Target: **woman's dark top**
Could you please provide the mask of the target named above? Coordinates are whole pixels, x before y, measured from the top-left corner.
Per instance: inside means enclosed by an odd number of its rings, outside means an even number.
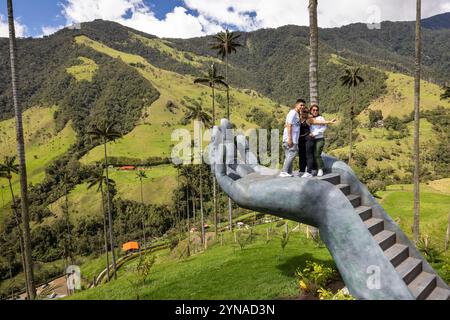
[[[307,122],[307,120],[302,120],[301,118],[300,123],[300,140],[305,140],[309,137],[310,131],[310,126]]]

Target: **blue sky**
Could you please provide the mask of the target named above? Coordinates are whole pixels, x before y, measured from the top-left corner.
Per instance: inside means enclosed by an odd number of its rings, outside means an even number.
[[[31,36],[36,37],[52,33],[61,28],[76,22],[85,22],[98,18],[115,21],[142,31],[164,37],[175,37],[186,38],[214,33],[226,27],[236,30],[249,31],[261,28],[273,28],[288,24],[308,25],[307,0],[14,0],[16,23],[19,36]],[[319,0],[319,26],[324,27],[334,27],[356,22],[378,22],[386,20],[401,21],[414,19],[415,0]],[[436,14],[450,11],[450,0],[423,1],[423,16],[428,17]],[[0,0],[0,36],[7,35],[6,14],[6,0]]]

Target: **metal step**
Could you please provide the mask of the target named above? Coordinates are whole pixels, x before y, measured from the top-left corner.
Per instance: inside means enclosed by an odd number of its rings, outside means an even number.
[[[370,231],[372,235],[375,235],[384,230],[384,220],[376,218],[370,218],[364,222],[368,229]]]
[[[421,272],[408,286],[408,287],[411,291],[416,299],[419,300],[423,300],[428,297],[433,290],[436,286],[436,279],[437,279],[436,275],[425,272]]]
[[[383,250],[386,250],[396,243],[396,234],[393,232],[387,230],[383,230],[383,231],[374,236],[375,241],[378,243]]]
[[[327,181],[335,185],[339,185],[341,181],[341,178],[339,174],[333,173],[329,173],[331,174],[327,174],[322,177],[318,178],[321,180]]]
[[[361,197],[359,195],[349,194],[351,195],[347,195],[348,200],[350,201],[354,208],[356,208],[360,206],[361,204]]]
[[[397,243],[385,251],[385,253],[386,257],[390,260],[394,267],[396,267],[409,257],[409,247],[404,245],[400,244]]]
[[[349,185],[345,184],[340,184],[336,186],[345,194],[343,195],[349,195],[351,193],[351,189]]]
[[[426,299],[427,300],[450,300],[450,290],[444,288],[436,287],[430,294]]]
[[[396,267],[396,269],[398,273],[405,282],[407,284],[409,284],[421,273],[422,269],[422,261],[418,259],[410,257],[409,257]]]
[[[355,209],[357,214],[360,216],[363,221],[367,220],[372,217],[372,209],[373,208],[364,206],[360,206]]]

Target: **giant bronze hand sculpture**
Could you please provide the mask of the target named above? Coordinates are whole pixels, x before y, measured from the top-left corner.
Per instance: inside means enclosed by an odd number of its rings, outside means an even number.
[[[359,299],[415,299],[407,287],[368,230],[345,195],[334,185],[326,181],[313,178],[279,178],[278,171],[257,165],[254,154],[249,153],[243,159],[250,159],[250,163],[236,164],[237,156],[232,157],[235,161],[227,161],[225,156],[234,150],[244,150],[248,153],[248,147],[242,139],[234,139],[226,134],[226,130],[232,128],[228,120],[222,120],[221,127],[213,128],[213,136],[209,151],[211,165],[220,186],[239,206],[255,211],[270,214],[316,227],[320,230],[320,235],[332,255],[341,274],[351,294]],[[327,167],[333,164],[333,159],[327,157],[326,162]]]

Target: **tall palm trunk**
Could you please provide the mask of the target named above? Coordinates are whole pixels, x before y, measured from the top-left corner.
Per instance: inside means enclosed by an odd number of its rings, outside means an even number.
[[[213,198],[214,216],[215,232],[215,236],[217,239],[218,231],[218,219],[217,200],[217,185],[215,177],[213,173]]]
[[[17,88],[18,78],[16,68],[17,60],[16,62],[17,53],[16,40],[12,0],[7,0],[8,14],[10,51],[12,90],[13,92],[13,99],[16,122],[16,134],[20,175],[21,199],[24,247],[25,267],[26,280],[29,294],[28,298],[33,301],[36,297],[36,292],[34,280],[32,256],[31,253],[31,239],[29,221],[29,213],[27,175],[25,153],[25,148],[23,132],[22,110],[19,105]]]
[[[349,138],[349,145],[350,143],[349,150],[349,158],[348,163],[350,166],[352,162],[353,148],[353,134],[354,114],[354,100],[355,102],[354,93],[354,89],[350,87],[352,100],[351,103],[350,119]]]
[[[318,79],[318,32],[317,9],[317,0],[310,0],[309,3],[310,27],[310,65],[309,69],[310,71],[309,75],[310,95],[311,104],[319,104]]]
[[[200,216],[201,222],[201,228],[202,242],[206,249],[205,233],[204,220],[203,201],[203,184],[202,180],[203,180],[202,174],[203,170],[202,169],[202,165],[200,165],[200,212],[201,218]]]
[[[11,179],[12,178],[8,178],[9,186],[12,198],[13,207],[13,211],[16,223],[16,226],[19,238],[19,243],[21,254],[21,259],[22,267],[24,271],[25,279],[25,284],[27,284],[27,282],[25,270],[25,258],[23,240],[23,235],[22,230],[20,226],[20,222],[19,215],[17,211],[17,208],[16,201],[12,186]],[[26,285],[27,296],[29,296],[28,286]]]
[[[106,189],[107,197],[107,203],[109,226],[110,245],[112,256],[112,263],[113,269],[114,279],[117,279],[116,267],[115,250],[113,234],[113,224],[111,202],[110,190],[109,177],[108,167],[107,146],[107,142],[105,138],[104,140],[104,149],[105,167],[106,181],[107,191]]]
[[[309,74],[310,100],[311,104],[319,105],[318,73],[318,25],[317,12],[318,0],[309,0],[310,31],[310,57]],[[309,227],[307,232],[311,233],[313,235],[317,235],[318,229],[313,227]]]
[[[200,211],[201,233],[202,243],[205,247],[206,246],[205,235],[204,221],[203,200],[203,171],[202,167],[203,163],[203,144],[202,133],[202,129],[200,126],[200,137],[199,141],[200,147],[200,154],[201,158],[200,165],[200,175],[199,179],[200,185],[199,184],[200,198]]]
[[[190,248],[191,244],[190,233],[190,217],[189,200],[189,186],[187,186],[186,197],[187,218],[187,223],[188,239],[187,254],[189,258],[191,250]]]
[[[212,84],[212,104],[213,110],[212,117],[213,127],[216,123],[214,122],[216,121],[215,114],[215,86],[216,85]]]
[[[105,202],[103,190],[103,180],[100,185],[101,198],[102,204],[102,209],[103,217],[104,223],[103,221],[104,227],[104,240],[106,259],[107,277],[108,283],[110,280],[110,276],[109,278],[110,271],[109,256],[107,230],[107,220],[106,215],[104,202]]]
[[[143,236],[143,246],[145,249],[146,245],[146,234],[145,227],[146,229],[145,220],[145,209],[144,207],[144,212],[142,216],[142,220]],[[143,193],[143,183],[142,178],[140,178],[141,190],[141,202],[144,206]]]
[[[448,250],[449,246],[450,234],[450,211],[448,217],[448,222],[446,234],[445,243],[445,250]]]
[[[420,147],[419,143],[420,123],[420,92],[421,70],[421,19],[421,0],[417,0],[416,5],[416,27],[415,50],[415,66],[414,105],[414,178],[414,223],[413,227],[414,235],[414,239],[416,242],[419,240],[420,230],[419,226],[420,222],[420,187],[419,183],[420,167]]]
[[[232,231],[232,201],[230,197],[228,197],[228,214],[229,226],[229,230]],[[227,115],[229,121],[230,119],[230,104],[229,87],[227,87]],[[226,50],[226,56],[225,54],[226,60],[226,73],[225,80],[227,84],[228,82],[228,50]]]
[[[230,102],[229,87],[227,87],[227,119],[230,120]],[[228,51],[225,56],[226,60],[226,67],[225,80],[227,84],[228,82]]]

